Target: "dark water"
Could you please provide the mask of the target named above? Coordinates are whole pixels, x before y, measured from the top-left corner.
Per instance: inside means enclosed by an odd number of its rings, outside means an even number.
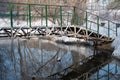
[[[111,53],[107,53],[103,51],[95,51],[93,47],[88,45],[79,44],[71,45],[59,44],[51,41],[34,38],[30,39],[1,39],[0,42],[0,80],[31,80],[35,78],[35,80],[59,80],[57,79],[68,80],[72,79],[75,80],[119,80],[120,78],[120,61],[116,59],[112,58]]]

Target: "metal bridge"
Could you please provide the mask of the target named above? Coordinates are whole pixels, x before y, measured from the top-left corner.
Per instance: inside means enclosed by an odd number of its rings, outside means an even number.
[[[103,19],[103,18],[86,11],[82,10],[77,7],[73,6],[54,5],[48,5],[34,4],[18,3],[14,3],[0,2],[0,37],[24,37],[41,36],[54,35],[58,36],[62,36],[75,37],[80,39],[91,40],[108,41],[112,41],[118,34],[118,26],[115,24],[117,23],[112,22],[109,20]],[[85,72],[83,72],[84,74],[80,76],[80,79],[86,78],[93,73],[94,73],[99,70],[102,66],[107,65],[105,64],[107,63],[103,64],[100,62],[99,63],[99,64],[94,66],[95,68],[91,70],[92,67],[89,68],[89,73]],[[90,57],[87,62],[83,65],[77,66],[79,67],[77,68],[84,67],[84,65],[88,65],[91,64],[90,60],[96,61],[97,58],[91,57]],[[56,76],[60,76],[64,74],[56,73],[47,77]],[[69,71],[68,68],[61,72],[66,74],[67,69],[68,71]],[[103,57],[104,56],[100,56],[101,59],[99,61],[101,61]],[[104,61],[108,61],[106,57]],[[68,74],[72,74],[73,71],[69,70],[72,71]],[[72,69],[72,65],[71,67],[69,67],[69,69]],[[66,76],[63,76],[63,78],[66,78],[67,74]],[[97,76],[97,79],[101,78],[98,76]],[[97,53],[95,56],[99,56]],[[101,65],[100,67],[96,67],[99,65]],[[97,75],[100,73],[98,71]],[[104,20],[104,22],[101,21]],[[109,65],[108,68],[109,70]]]
[[[0,2],[0,8],[1,6],[0,13],[0,37],[20,37],[25,36],[23,37],[37,36],[56,35],[63,35],[71,37],[83,38],[87,40],[96,39],[98,40],[109,41],[113,40],[118,34],[116,23],[110,21],[102,18],[89,12],[85,11],[82,10],[77,7],[73,6],[52,5],[31,4],[21,3],[16,3]],[[105,20],[104,21],[104,22],[101,21]]]

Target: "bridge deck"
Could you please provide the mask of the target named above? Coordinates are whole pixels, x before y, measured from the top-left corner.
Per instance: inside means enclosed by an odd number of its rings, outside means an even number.
[[[33,36],[42,36],[55,35],[64,36],[62,35],[70,37],[76,37],[76,38],[88,40],[94,41],[98,40],[96,41],[112,41],[113,39],[96,33],[85,29],[80,27],[77,27],[72,26],[68,27],[46,27],[48,28],[44,27],[30,27],[32,28],[28,27],[20,27],[22,28],[18,27],[14,27],[12,28],[8,27],[4,27],[0,29],[0,37],[24,37],[28,36],[26,37],[30,36],[28,37]]]

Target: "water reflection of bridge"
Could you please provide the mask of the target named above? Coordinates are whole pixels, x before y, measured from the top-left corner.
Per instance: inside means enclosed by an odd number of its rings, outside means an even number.
[[[100,79],[105,77],[106,76],[104,75],[108,76],[106,78],[110,79],[111,78],[107,75],[105,75],[108,73],[110,75],[116,78],[115,75],[116,77],[117,72],[115,73],[107,71],[109,70],[111,70],[111,68],[108,67],[111,67],[111,63],[112,59],[111,54],[113,53],[109,51],[107,52],[108,51],[103,51],[103,53],[100,49],[100,51],[95,51],[100,53],[93,54],[95,53],[89,49],[87,51],[85,47],[85,50],[83,49],[85,45],[80,46],[78,47],[73,45],[69,45],[59,44],[58,46],[58,44],[51,41],[45,40],[43,40],[41,44],[36,44],[39,42],[39,39],[35,38],[36,39],[32,38],[34,39],[30,39],[28,45],[29,46],[32,48],[36,48],[45,49],[49,51],[58,50],[58,48],[63,51],[69,50],[71,53],[73,61],[73,64],[60,71],[58,71],[57,73],[53,73],[47,77],[50,78],[62,78],[66,80],[67,79],[72,79],[76,78],[82,80],[88,79],[89,78],[93,78],[94,75],[94,79]],[[113,67],[112,65],[112,70],[113,71],[117,70],[116,63]],[[106,74],[102,75],[102,74],[100,75],[101,72],[100,71],[108,72],[106,73]],[[106,66],[108,66],[107,70],[105,68],[104,70],[104,66],[108,65]],[[90,46],[87,47],[90,48]],[[60,61],[63,62],[63,60]],[[119,71],[118,74],[119,76]],[[97,74],[98,76],[95,75]],[[40,45],[40,47],[38,46]],[[64,45],[64,49],[63,47]],[[89,68],[88,66],[89,64]],[[83,52],[84,51],[86,52]],[[80,59],[82,60],[79,60]],[[118,79],[118,76],[117,77]]]
[[[103,68],[106,65],[112,60],[111,58],[111,54],[103,52],[103,53],[93,55],[93,50],[92,53],[88,53],[92,55],[91,56],[89,55],[86,56],[86,52],[82,53],[81,52],[82,51],[84,51],[83,49],[80,51],[79,50],[82,47],[87,48],[84,46],[80,46],[79,44],[78,48],[76,47],[74,47],[78,49],[79,52],[77,52],[75,48],[75,51],[74,49],[70,49],[70,47],[73,48],[69,44],[68,48],[61,48],[61,46],[66,46],[64,45],[54,44],[46,40],[41,40],[32,39],[34,40],[28,39],[22,39],[8,40],[10,39],[4,40],[4,39],[0,41],[1,48],[0,46],[0,52],[3,53],[2,56],[10,57],[7,59],[3,57],[1,58],[4,62],[1,63],[7,68],[10,66],[14,68],[15,69],[10,69],[6,70],[8,71],[16,76],[16,79],[19,79],[18,73],[21,74],[20,76],[25,79],[30,79],[32,75],[35,75],[38,80],[42,77],[46,78],[46,76],[50,76],[47,78],[75,78],[81,78],[82,75],[82,79],[88,76],[86,75],[89,74],[88,77],[92,76],[92,75],[96,76],[96,72],[101,69],[101,68],[105,70],[105,73],[107,70]],[[2,78],[0,79],[5,79],[5,78],[4,76],[9,74],[10,73],[5,73],[3,68],[2,73]],[[115,68],[112,70],[116,69],[118,72],[117,75],[119,75],[119,66],[118,68],[117,66],[118,70]],[[22,72],[19,71],[18,66],[19,66],[22,71]],[[60,61],[58,61],[56,60],[60,57],[61,58]],[[90,52],[90,49],[86,50],[86,48],[85,51]],[[10,65],[5,62],[13,63]],[[22,73],[24,73],[27,75],[22,75]],[[71,74],[73,73],[76,73],[76,75]],[[21,60],[23,62],[20,64]],[[69,76],[69,75],[73,75],[70,77]],[[6,76],[7,79],[9,77],[7,76]],[[14,75],[10,76],[13,77]],[[88,64],[89,66],[89,67],[87,66]],[[111,72],[110,75],[112,74]],[[88,48],[90,48],[89,46]],[[112,67],[114,67],[113,65]],[[15,65],[12,65],[13,64]],[[46,73],[48,74],[45,74]],[[44,75],[41,75],[42,74]]]
[[[104,80],[104,79],[111,80],[119,80],[120,76],[119,78],[120,74],[119,69],[120,69],[119,65],[115,62],[114,61],[110,54],[107,53],[103,54],[105,52],[102,52],[102,53],[91,56],[85,59],[87,60],[85,62],[81,62],[75,63],[78,65],[74,65],[70,66],[62,71],[60,72],[58,72],[49,76],[51,78],[57,78],[61,77],[60,78],[62,77],[63,80],[79,79],[82,80],[99,80],[103,79]]]

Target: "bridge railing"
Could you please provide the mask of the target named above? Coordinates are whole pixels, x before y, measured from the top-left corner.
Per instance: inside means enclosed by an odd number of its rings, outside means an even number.
[[[97,15],[87,12],[86,13],[86,21],[87,25],[86,28],[88,28],[90,30],[94,31],[99,34],[101,34],[105,36],[115,38],[117,35],[118,37],[118,28],[117,23],[111,21]]]
[[[102,34],[108,37],[114,37],[118,35],[118,31],[117,28],[118,28],[116,23],[112,22],[109,20],[104,19],[96,15],[86,11],[84,11],[74,6],[70,6],[54,5],[48,5],[34,4],[18,3],[14,3],[0,2],[0,8],[1,6],[0,13],[0,21],[2,24],[1,23],[0,28],[5,27],[12,27],[10,28],[17,27],[46,27],[54,27],[52,26],[60,27],[64,27],[72,25],[78,26],[82,28],[84,28],[90,30],[99,34]]]

